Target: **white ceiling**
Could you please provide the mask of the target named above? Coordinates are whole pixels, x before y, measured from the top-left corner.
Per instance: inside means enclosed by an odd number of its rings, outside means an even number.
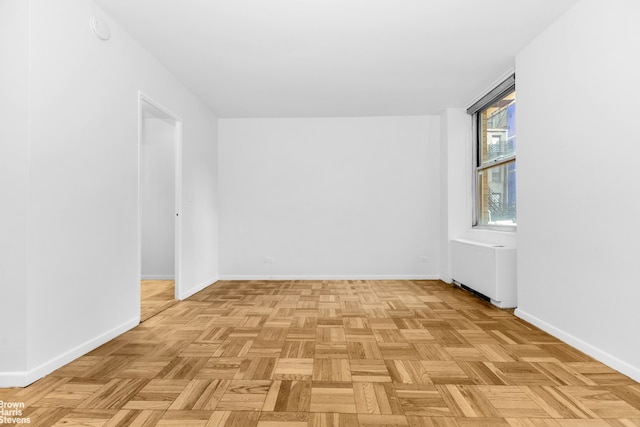
[[[513,66],[515,54],[577,1],[574,0],[96,0],[98,4],[215,111],[221,117],[302,117],[436,114],[446,107],[465,107]]]

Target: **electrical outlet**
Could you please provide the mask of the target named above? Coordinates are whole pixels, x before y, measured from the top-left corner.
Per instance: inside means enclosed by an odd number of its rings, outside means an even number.
[[[429,258],[426,256],[420,256],[420,262],[424,263],[428,263],[429,262]]]
[[[275,263],[274,262],[274,258],[272,257],[267,257],[269,256],[265,257],[264,258],[264,263],[271,264]]]

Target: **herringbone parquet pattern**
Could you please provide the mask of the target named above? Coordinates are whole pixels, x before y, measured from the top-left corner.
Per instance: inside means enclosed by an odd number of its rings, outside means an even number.
[[[0,400],[25,402],[33,425],[144,426],[148,425],[298,427],[308,426],[573,427],[640,426],[640,385],[513,316],[512,312],[500,310],[458,289],[437,281],[276,281],[270,282],[220,282],[156,315],[134,329],[24,389],[0,390]]]

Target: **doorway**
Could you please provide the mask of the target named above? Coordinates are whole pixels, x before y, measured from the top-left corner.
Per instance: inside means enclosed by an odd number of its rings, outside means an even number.
[[[139,99],[139,261],[141,306],[141,323],[176,303],[180,284],[180,207],[181,135],[182,125],[181,120],[140,92]]]

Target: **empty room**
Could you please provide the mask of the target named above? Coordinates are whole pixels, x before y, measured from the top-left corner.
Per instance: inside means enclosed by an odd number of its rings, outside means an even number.
[[[640,103],[640,3],[636,0],[209,0],[0,0],[0,296],[0,424],[121,426],[154,425],[197,426],[640,427],[640,249],[639,144],[635,132]]]

